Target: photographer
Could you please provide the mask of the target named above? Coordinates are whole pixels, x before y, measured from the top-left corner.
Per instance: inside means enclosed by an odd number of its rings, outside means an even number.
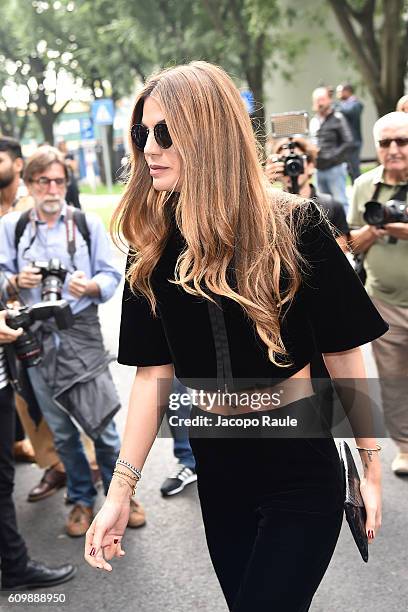
[[[329,194],[317,192],[312,182],[315,171],[317,152],[316,148],[304,138],[296,137],[295,141],[286,137],[271,142],[271,153],[266,162],[265,173],[271,182],[280,182],[286,191],[291,192],[293,188],[293,179],[290,175],[296,168],[296,190],[299,195],[308,199],[314,199],[319,206],[323,209],[336,231],[336,240],[340,247],[346,254],[348,250],[349,229],[343,206]],[[331,423],[333,418],[334,400],[333,388],[330,382],[330,376],[321,354],[316,350],[311,361],[311,371],[313,382],[313,388],[318,395],[327,421]],[[295,160],[296,165],[288,169],[288,162]],[[297,159],[292,157],[297,155]]]
[[[14,482],[14,470],[13,451],[15,420],[15,413],[13,391],[8,379],[8,373],[4,345],[12,343],[21,335],[23,330],[14,330],[5,325],[6,314],[3,310],[0,314],[0,542],[1,580],[2,590],[12,590],[20,588],[44,587],[61,584],[73,578],[76,570],[72,565],[68,564],[56,568],[52,568],[29,558],[25,542],[18,531],[15,508],[12,497]]]
[[[392,464],[392,470],[397,474],[408,474],[408,413],[406,403],[408,390],[408,218],[406,210],[408,186],[408,114],[401,112],[392,112],[379,119],[374,126],[374,138],[380,165],[360,176],[354,183],[352,202],[349,219],[353,251],[363,255],[367,291],[383,318],[389,323],[390,329],[381,339],[373,341],[372,347],[380,379],[385,422],[391,437],[400,449]],[[392,206],[386,204],[391,200],[399,202],[402,210],[395,221],[391,213]],[[389,222],[380,222],[382,216],[389,217]],[[372,213],[367,219],[367,211]]]
[[[73,327],[59,330],[52,319],[37,324],[36,335],[43,352],[42,363],[26,369],[42,413],[54,435],[55,446],[67,473],[68,495],[74,504],[66,522],[66,532],[72,537],[84,535],[93,518],[93,507],[97,493],[92,478],[91,470],[83,448],[77,423],[92,437],[105,491],[108,489],[120,444],[113,417],[121,406],[108,367],[111,357],[105,352],[97,311],[97,305],[108,300],[113,295],[121,276],[111,263],[110,246],[104,227],[97,216],[90,215],[74,216],[73,209],[67,206],[65,198],[68,176],[65,160],[56,149],[46,146],[41,148],[28,160],[24,173],[24,180],[35,204],[21,228],[22,215],[11,213],[0,221],[0,267],[8,277],[10,295],[17,289],[25,304],[31,305],[40,303],[45,285],[61,286],[61,297],[69,303],[74,317]],[[133,500],[131,520],[136,527],[144,523],[143,509]],[[47,269],[52,258],[55,269],[51,274]]]
[[[302,138],[296,138],[292,148],[293,154],[299,157],[298,161],[303,167],[297,175],[298,194],[308,199],[315,199],[321,208],[326,211],[328,218],[338,232],[337,241],[344,252],[348,251],[347,243],[349,230],[343,206],[338,202],[329,194],[317,192],[311,181],[315,172],[315,168],[317,152],[315,147],[309,142]],[[272,142],[271,149],[271,155],[268,157],[265,169],[266,175],[271,182],[280,182],[286,191],[292,192],[292,180],[288,173],[285,174],[285,164],[289,158],[291,151],[289,147],[290,138],[283,138]]]

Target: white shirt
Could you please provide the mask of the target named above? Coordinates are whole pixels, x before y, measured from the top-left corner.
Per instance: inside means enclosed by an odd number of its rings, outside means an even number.
[[[4,351],[3,347],[0,346],[0,389],[2,389],[6,387],[9,383],[8,382],[8,375],[6,367],[6,363],[5,358]]]

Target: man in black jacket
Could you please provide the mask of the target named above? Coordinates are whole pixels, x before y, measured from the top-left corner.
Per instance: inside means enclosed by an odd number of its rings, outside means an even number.
[[[52,568],[30,559],[25,543],[17,528],[16,514],[12,496],[14,481],[14,472],[13,449],[15,420],[13,392],[8,380],[8,368],[6,362],[4,345],[15,341],[22,331],[10,329],[5,322],[5,311],[0,313],[0,548],[1,570],[1,590],[13,590],[26,588],[51,586],[63,583],[74,577],[76,570],[70,563],[59,567]]]
[[[325,87],[319,87],[313,93],[313,108],[316,113],[310,123],[310,132],[319,150],[316,163],[317,171],[317,182],[319,190],[324,193],[330,193],[334,198],[343,205],[347,212],[348,206],[348,201],[346,193],[346,162],[349,151],[353,144],[352,134],[347,121],[341,113],[334,110],[331,92]]]

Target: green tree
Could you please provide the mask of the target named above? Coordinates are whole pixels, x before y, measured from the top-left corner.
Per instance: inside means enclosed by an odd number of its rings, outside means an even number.
[[[404,82],[407,75],[408,49],[408,0],[328,0],[343,33],[349,53],[354,60],[371,94],[379,114],[382,115],[395,109],[396,101],[404,94]]]
[[[282,32],[289,26],[294,13],[278,0],[150,0],[148,12],[143,0],[135,0],[130,3],[126,0],[118,0],[115,5],[115,13],[104,30],[114,35],[116,41],[128,63],[133,59],[132,71],[134,75],[142,78],[152,69],[194,59],[203,59],[220,64],[234,75],[238,85],[249,87],[253,92],[256,104],[255,117],[261,136],[264,134],[264,82],[270,68],[284,70],[287,62],[291,63],[306,42],[306,38],[292,38]],[[98,0],[98,6],[105,6],[105,0]],[[82,0],[81,4],[85,6],[88,1]],[[106,12],[98,10],[99,14]]]
[[[57,1],[52,4],[38,0],[29,1],[19,0],[2,0],[2,19],[0,23],[0,63],[11,66],[13,82],[22,84],[26,89],[26,104],[22,104],[22,110],[30,110],[41,127],[44,140],[53,143],[53,127],[57,118],[72,98],[69,93],[64,96],[62,82],[70,79],[73,88],[77,82],[76,70],[78,65],[75,56],[77,46],[74,39],[69,39],[68,14],[75,8],[72,1],[65,9],[62,3]],[[3,107],[8,102],[3,99]],[[5,113],[11,114],[6,108]]]

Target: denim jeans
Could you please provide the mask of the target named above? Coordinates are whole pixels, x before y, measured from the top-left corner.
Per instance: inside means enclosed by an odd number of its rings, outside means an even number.
[[[52,398],[52,391],[42,376],[38,367],[32,367],[27,370],[36,398],[45,419],[53,434],[57,451],[65,467],[67,475],[67,490],[69,498],[75,503],[81,503],[91,508],[94,504],[97,492],[93,484],[91,471],[80,437],[80,432],[67,413],[60,408]],[[101,472],[105,494],[108,490],[116,460],[120,450],[120,439],[113,419],[94,442],[96,458]]]
[[[346,185],[347,167],[345,163],[343,163],[324,170],[317,170],[317,182],[318,190],[323,193],[327,193],[332,195],[334,199],[342,204],[347,214],[348,207],[348,201],[346,193]]]
[[[351,179],[352,183],[354,183],[355,179],[361,175],[360,164],[360,156],[361,152],[362,144],[361,142],[355,142],[353,146],[348,153],[347,164],[348,173]]]
[[[178,461],[187,467],[194,470],[195,468],[195,460],[189,441],[189,428],[186,426],[171,426],[169,423],[174,442],[173,452]],[[183,395],[188,393],[188,390],[178,379],[174,378],[172,393]],[[181,420],[189,417],[191,410],[191,405],[184,406],[180,401],[180,405],[177,411],[177,415]],[[166,413],[167,418],[173,414],[172,410],[168,409]]]

